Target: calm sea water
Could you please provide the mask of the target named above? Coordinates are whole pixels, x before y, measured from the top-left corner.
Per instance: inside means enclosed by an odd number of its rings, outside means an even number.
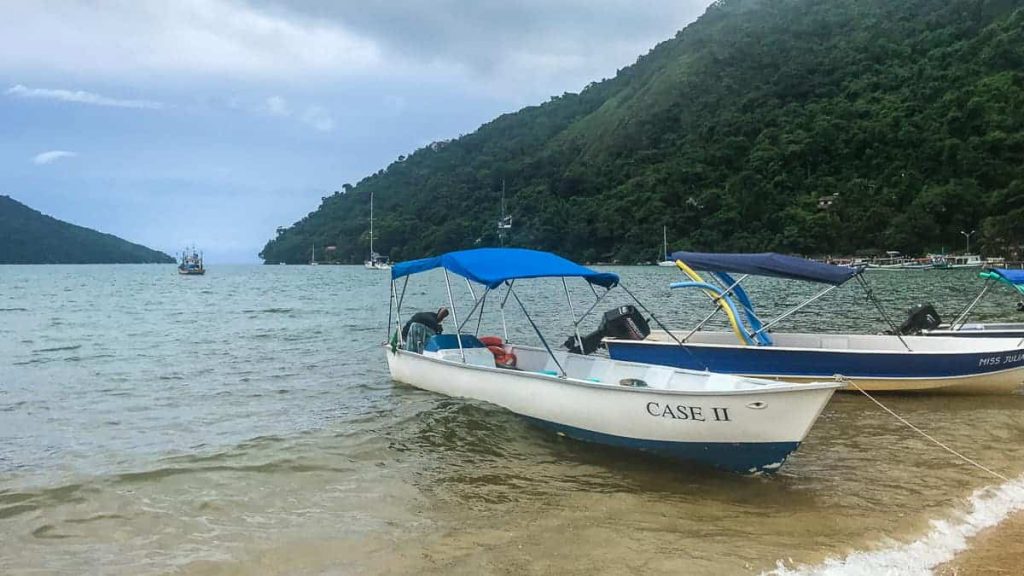
[[[390,381],[380,346],[387,334],[388,274],[354,267],[213,267],[205,277],[178,277],[171,266],[0,266],[0,573],[7,574],[452,574],[619,574],[623,573],[754,574],[784,566],[797,570],[858,551],[870,554],[917,541],[936,548],[934,521],[965,527],[987,493],[975,491],[1000,484],[915,435],[861,396],[837,395],[803,446],[775,476],[742,478],[559,438],[491,405],[444,398]],[[888,397],[884,401],[926,431],[1014,479],[1024,472],[1024,398]],[[911,303],[928,300],[949,316],[981,287],[970,271],[874,273],[869,279],[896,318]],[[784,323],[779,329],[878,331],[884,324],[856,286],[850,284]],[[622,280],[672,326],[695,322],[708,310],[701,294],[671,293],[666,286],[678,273],[659,268],[621,268]],[[524,301],[553,343],[570,335],[560,283],[541,281],[520,286]],[[759,279],[750,290],[766,314],[783,309],[815,288]],[[429,273],[410,282],[404,314],[446,302],[442,277]],[[1007,290],[994,291],[979,314],[986,319],[1016,319],[1015,300]],[[1018,503],[992,497],[987,510],[996,519]],[[520,315],[509,314],[509,330],[524,337],[532,333]],[[594,298],[584,286],[572,286],[578,309]],[[501,324],[485,318],[482,333],[498,333]],[[627,302],[622,294],[599,309]],[[465,299],[467,288],[456,283],[457,298]]]

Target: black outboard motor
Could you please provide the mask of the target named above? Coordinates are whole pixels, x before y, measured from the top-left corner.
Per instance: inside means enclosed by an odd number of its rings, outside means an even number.
[[[605,312],[601,322],[597,330],[581,337],[583,345],[581,352],[574,336],[569,337],[563,345],[572,353],[581,354],[591,354],[599,348],[602,339],[606,337],[635,340],[642,340],[651,333],[648,322],[633,305],[626,305]]]
[[[931,303],[924,303],[912,307],[908,312],[908,316],[898,328],[899,335],[909,335],[918,334],[923,330],[929,330],[937,328],[941,325],[941,319],[934,307]]]

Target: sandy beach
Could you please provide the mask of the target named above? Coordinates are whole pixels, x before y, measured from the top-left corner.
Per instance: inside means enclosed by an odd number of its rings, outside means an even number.
[[[1024,513],[1018,513],[997,526],[985,530],[969,542],[970,547],[951,561],[938,567],[935,571],[936,576],[999,576],[1024,574]]]

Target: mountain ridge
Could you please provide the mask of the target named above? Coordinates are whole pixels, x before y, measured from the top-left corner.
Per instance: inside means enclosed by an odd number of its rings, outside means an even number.
[[[115,236],[59,220],[31,208],[6,195],[0,195],[0,264],[87,264],[110,263],[174,263],[175,259],[164,253],[127,241]]]
[[[810,255],[898,250],[909,253],[949,250],[961,244],[960,230],[980,230],[980,245],[991,254],[1013,255],[1024,241],[1024,166],[1024,8],[1016,0],[837,0],[827,3],[810,0],[722,0],[711,5],[703,16],[608,79],[490,121],[469,135],[423,148],[325,199],[319,208],[269,241],[260,254],[265,261],[307,262],[311,244],[335,245],[339,262],[359,262],[368,252],[367,218],[370,191],[375,195],[375,248],[400,260],[456,249],[497,244],[498,193],[504,180],[515,225],[510,240],[516,245],[557,251],[575,259],[632,262],[658,257],[661,226],[668,226],[672,247],[724,251],[772,250]]]

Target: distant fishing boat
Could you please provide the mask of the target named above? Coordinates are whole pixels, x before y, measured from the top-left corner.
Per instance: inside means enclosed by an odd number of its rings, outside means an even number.
[[[663,225],[663,248],[661,254],[657,263],[658,266],[663,267],[674,267],[675,263],[670,257],[667,248],[667,227]]]
[[[801,385],[613,360],[606,358],[552,350],[514,290],[517,281],[536,278],[561,278],[575,333],[565,344],[583,351],[600,341],[579,334],[578,325],[620,281],[618,275],[594,271],[549,253],[521,249],[489,248],[457,252],[397,264],[392,268],[388,325],[395,331],[385,349],[390,374],[394,380],[448,396],[476,399],[501,406],[543,427],[575,439],[643,451],[680,460],[694,461],[741,473],[774,472],[801,443],[840,384],[828,377],[822,382]],[[455,327],[452,334],[441,334],[426,325],[410,323],[406,337],[400,324],[408,276],[442,268]],[[508,342],[508,336],[479,336],[465,332],[467,325],[480,324],[488,294],[495,292],[490,302],[499,304],[504,328],[506,302],[515,301],[544,347],[532,347]],[[448,273],[460,275],[484,290],[472,291],[473,305],[460,324]],[[593,287],[595,300],[584,315],[577,319],[565,278],[581,278]],[[612,309],[624,329],[647,329],[647,323],[632,306]]]
[[[903,256],[897,251],[886,251],[886,258],[874,258],[866,263],[865,270],[898,271],[906,270],[911,260]]]
[[[197,251],[195,247],[183,249],[178,268],[179,275],[205,275],[205,270],[202,252]]]
[[[374,251],[373,246],[374,235],[373,234],[373,192],[371,189],[370,196],[369,238],[370,244],[370,250],[368,259],[364,263],[365,269],[382,270],[389,270],[391,265],[387,258]]]
[[[612,359],[799,382],[816,381],[838,375],[865,390],[903,392],[945,392],[969,394],[1008,394],[1018,391],[1024,381],[1024,351],[1017,342],[1002,338],[974,338],[930,337],[907,335],[914,329],[916,316],[896,327],[871,291],[860,269],[836,266],[778,254],[717,254],[678,252],[673,254],[689,280],[672,284],[671,288],[696,288],[708,294],[716,308],[690,331],[665,331],[640,340],[606,338],[604,342]],[[865,289],[866,295],[890,325],[891,335],[872,335],[837,333],[769,333],[769,328],[847,282],[856,279]],[[825,284],[826,288],[767,323],[761,321],[741,284],[748,274]],[[733,332],[700,330],[719,311],[725,313]],[[697,274],[697,270],[711,273],[708,281]],[[733,273],[744,274],[737,281],[732,278]]]

